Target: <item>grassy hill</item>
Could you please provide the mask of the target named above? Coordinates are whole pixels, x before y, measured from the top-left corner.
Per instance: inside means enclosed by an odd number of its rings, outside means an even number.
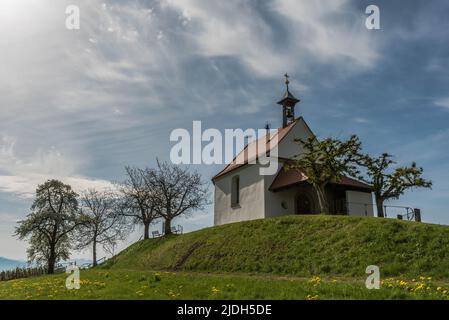
[[[205,229],[184,235],[144,241],[134,244],[113,259],[109,260],[103,267],[113,269],[158,270],[206,272],[282,274],[301,276],[324,275],[335,275],[357,277],[365,276],[365,268],[369,265],[379,265],[382,276],[395,276],[416,277],[423,274],[437,278],[449,279],[449,227],[388,219],[333,216],[286,216],[277,218],[238,223]]]
[[[97,268],[81,271],[81,289],[68,291],[65,287],[66,274],[0,282],[0,299],[313,299],[449,299],[449,227],[387,219],[332,216],[288,216],[278,218],[239,223],[205,229],[188,234],[138,242]],[[365,288],[366,267],[373,264],[381,268],[381,289],[369,290]]]

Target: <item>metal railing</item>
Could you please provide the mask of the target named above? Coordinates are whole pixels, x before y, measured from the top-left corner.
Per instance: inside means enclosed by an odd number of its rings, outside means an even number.
[[[93,263],[85,263],[80,266],[81,269],[88,269],[93,267]],[[99,265],[105,262],[106,261],[106,257],[104,257],[102,258],[97,260],[97,265]]]
[[[420,221],[420,210],[418,209],[413,208],[404,206],[399,206],[385,205],[384,208],[384,213],[385,217],[395,217],[401,220],[416,221]]]
[[[402,220],[414,221],[421,222],[421,213],[420,209],[405,206],[383,205],[385,218],[396,218]],[[347,213],[345,214],[355,213],[360,216],[360,215],[369,216],[374,216],[376,205],[372,204],[353,202],[345,202],[343,212]]]

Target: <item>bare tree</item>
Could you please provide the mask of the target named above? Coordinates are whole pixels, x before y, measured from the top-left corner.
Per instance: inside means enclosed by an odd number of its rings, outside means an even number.
[[[149,239],[149,227],[159,216],[157,215],[154,192],[147,186],[146,180],[148,180],[147,175],[152,171],[149,169],[142,169],[130,167],[125,167],[127,179],[118,186],[121,196],[121,202],[119,206],[120,211],[123,216],[132,218],[135,224],[143,224],[144,228],[144,239]]]
[[[147,169],[144,177],[147,185],[147,189],[151,191],[154,199],[155,209],[159,215],[165,219],[165,228],[164,232],[166,236],[172,233],[171,226],[172,220],[178,216],[191,214],[193,210],[201,210],[209,203],[208,198],[208,193],[206,185],[202,180],[200,175],[196,172],[191,173],[185,168],[165,162],[162,163],[157,160],[157,169]]]
[[[82,224],[79,228],[77,234],[77,249],[82,249],[92,246],[92,256],[93,266],[97,266],[97,246],[100,245],[105,249],[115,246],[118,241],[124,240],[132,229],[126,224],[126,217],[122,216],[117,207],[118,203],[116,195],[110,191],[97,191],[93,189],[85,190],[81,195],[80,206]]]

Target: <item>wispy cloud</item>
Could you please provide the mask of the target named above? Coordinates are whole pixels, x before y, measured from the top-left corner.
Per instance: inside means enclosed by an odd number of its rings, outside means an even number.
[[[441,97],[432,103],[440,108],[449,109],[449,101],[446,96],[447,62],[446,35],[447,17],[443,14],[447,4],[443,1],[428,6],[426,10],[408,10],[389,2],[381,7],[382,31],[371,31],[364,28],[365,10],[357,1],[343,0],[298,1],[290,0],[249,1],[243,0],[216,1],[202,0],[118,1],[112,0],[0,0],[0,53],[0,117],[2,121],[0,136],[0,192],[28,197],[33,194],[36,185],[52,177],[60,178],[77,188],[108,185],[108,179],[118,179],[124,164],[146,164],[169,149],[167,130],[176,125],[190,128],[192,120],[203,119],[217,126],[246,126],[279,120],[279,110],[272,106],[283,89],[280,77],[287,71],[292,74],[292,86],[303,101],[298,111],[309,115],[314,124],[314,131],[336,134],[343,128],[369,131],[366,144],[378,145],[382,132],[388,131],[384,143],[397,141],[400,146],[410,139],[406,135],[416,133],[417,138],[431,136],[438,125],[424,126],[434,120],[442,121],[441,113],[408,133],[409,122],[429,115],[415,114],[419,109],[415,100],[400,105],[411,112],[394,114],[392,101],[399,96],[408,99],[414,95],[425,95],[418,90],[436,90],[424,96]],[[81,10],[81,31],[69,31],[64,28],[65,8],[69,4],[79,5]],[[425,138],[423,143],[405,150],[405,154],[426,162],[434,154]],[[189,223],[205,224],[209,220],[202,216]],[[425,80],[420,73],[420,64],[430,78]],[[428,151],[417,154],[413,147]]]
[[[439,107],[446,109],[449,111],[449,97],[445,97],[447,98],[440,98],[434,101],[434,104]]]
[[[30,198],[34,196],[37,185],[42,183],[51,178],[59,179],[71,185],[75,190],[79,191],[90,188],[95,188],[100,189],[111,188],[112,184],[108,181],[84,177],[77,174],[76,161],[73,157],[69,158],[65,157],[55,149],[44,151],[40,150],[26,159],[20,159],[16,156],[15,149],[15,139],[9,136],[0,136],[0,192],[5,192],[12,193],[24,198]]]
[[[178,11],[185,26],[185,31],[197,46],[196,50],[198,54],[209,56],[232,56],[237,58],[251,70],[263,76],[278,76],[280,71],[301,68],[305,72],[310,61],[333,64],[337,62],[342,69],[351,70],[364,69],[373,67],[381,56],[379,42],[373,42],[369,34],[363,26],[363,15],[352,8],[349,0],[332,1],[325,0],[317,1],[273,0],[257,9],[249,1],[235,0],[222,2],[198,0],[168,0],[164,3]],[[275,24],[273,18],[282,21],[282,28]],[[263,14],[263,10],[267,10],[269,15]],[[271,15],[271,21],[266,17]]]

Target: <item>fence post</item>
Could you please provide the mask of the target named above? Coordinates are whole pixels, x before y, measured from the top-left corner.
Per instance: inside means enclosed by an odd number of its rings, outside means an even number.
[[[417,222],[421,222],[421,210],[417,208],[414,208],[415,221]]]

